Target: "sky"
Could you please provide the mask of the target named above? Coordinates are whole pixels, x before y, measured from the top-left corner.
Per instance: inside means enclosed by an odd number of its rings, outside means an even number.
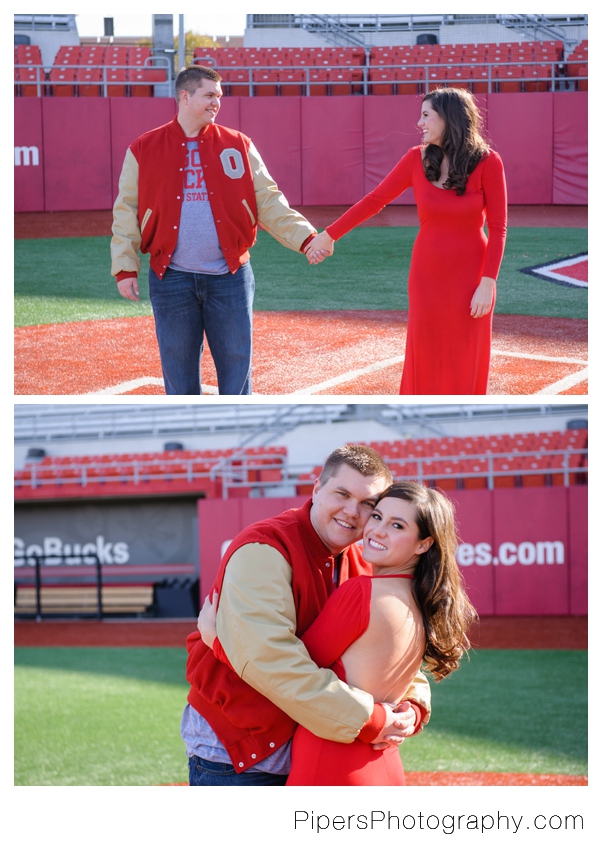
[[[104,17],[114,17],[114,37],[152,36],[152,14],[113,14],[109,11],[102,15],[95,15],[81,14],[76,15],[79,37],[96,37],[104,35]],[[203,35],[242,36],[245,30],[246,14],[235,11],[222,14],[184,14],[184,26],[186,31],[191,30]],[[174,31],[177,35],[179,25],[179,14],[174,14]]]

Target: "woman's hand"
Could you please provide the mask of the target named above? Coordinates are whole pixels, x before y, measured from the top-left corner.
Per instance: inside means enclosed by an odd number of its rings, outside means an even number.
[[[495,287],[495,279],[487,277],[483,277],[480,282],[473,295],[471,302],[471,316],[474,318],[480,318],[487,315],[492,309]]]
[[[309,264],[317,264],[334,253],[334,241],[325,230],[312,240],[305,251]]]
[[[217,636],[216,623],[217,607],[219,596],[218,592],[214,591],[211,600],[208,595],[205,599],[203,606],[199,615],[197,625],[203,642],[211,648]]]

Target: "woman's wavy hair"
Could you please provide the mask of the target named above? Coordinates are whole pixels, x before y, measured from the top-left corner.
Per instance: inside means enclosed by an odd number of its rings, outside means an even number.
[[[455,556],[457,545],[454,508],[450,500],[440,492],[412,481],[393,482],[379,497],[377,503],[387,497],[395,497],[410,502],[414,506],[420,539],[432,537],[433,542],[429,549],[420,555],[414,570],[413,594],[422,614],[426,635],[425,665],[437,682],[458,668],[462,657],[470,648],[467,631],[478,616],[467,596]]]
[[[422,102],[430,101],[432,107],[445,122],[445,128],[440,145],[428,144],[425,150],[423,163],[426,176],[429,181],[435,182],[440,179],[443,156],[447,155],[449,166],[448,178],[442,186],[446,189],[455,189],[457,196],[465,193],[468,178],[483,156],[489,153],[489,147],[482,135],[482,118],[472,94],[466,89],[450,87],[440,87],[425,95]]]

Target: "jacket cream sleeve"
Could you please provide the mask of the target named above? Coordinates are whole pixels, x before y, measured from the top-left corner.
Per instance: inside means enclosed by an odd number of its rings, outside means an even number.
[[[118,195],[113,208],[113,236],[111,242],[111,256],[112,260],[111,273],[114,276],[121,271],[127,271],[137,275],[141,267],[141,262],[138,253],[141,242],[141,233],[138,215],[138,163],[130,149],[127,150],[120,178]]]
[[[251,143],[249,151],[249,156],[253,177],[259,222],[276,240],[286,247],[299,252],[302,245],[309,237],[317,233],[315,228],[300,214],[289,206],[287,199],[279,189],[275,181],[270,175],[255,146]]]
[[[372,696],[341,681],[330,670],[318,668],[313,662],[303,644],[295,635],[296,615],[291,586],[291,567],[276,549],[264,544],[252,543],[243,546],[233,554],[228,563],[221,591],[217,619],[217,633],[222,646],[232,666],[239,676],[283,710],[292,718],[319,736],[342,742],[352,742],[372,714],[374,704]]]

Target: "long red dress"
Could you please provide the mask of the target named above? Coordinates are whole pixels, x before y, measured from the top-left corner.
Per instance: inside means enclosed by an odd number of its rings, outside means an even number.
[[[411,149],[377,187],[327,228],[328,234],[336,240],[376,213],[411,186],[414,191],[420,226],[413,248],[408,282],[409,310],[405,360],[399,394],[486,394],[490,362],[493,307],[486,316],[474,320],[469,313],[473,294],[483,276],[497,278],[505,246],[507,209],[506,188],[502,162],[496,151],[484,156],[469,177],[464,196],[435,186],[425,177],[420,146]],[[489,237],[483,232],[486,219]]]
[[[398,749],[394,746],[378,751],[359,740],[346,744],[320,738],[299,725],[293,737],[291,769],[286,786],[405,786],[403,767]],[[363,576],[348,580],[335,591],[318,617],[301,638],[314,661],[322,668],[331,668],[340,679],[346,681],[346,673],[339,656],[367,629],[370,618],[371,582],[386,580],[386,576],[379,577]],[[411,579],[412,575],[399,574],[394,576]]]

